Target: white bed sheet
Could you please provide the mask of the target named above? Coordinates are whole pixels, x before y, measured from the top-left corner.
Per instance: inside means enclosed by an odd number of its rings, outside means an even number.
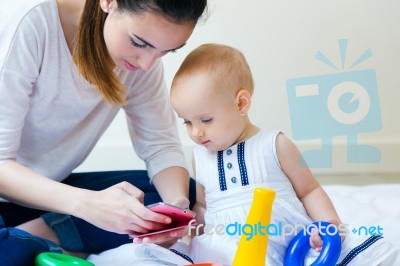
[[[325,185],[324,188],[330,197],[343,223],[348,224],[348,230],[358,229],[362,226],[366,227],[381,226],[384,238],[400,248],[400,231],[398,226],[400,219],[400,184],[372,184],[361,186],[339,185]],[[366,232],[363,228],[361,231]]]
[[[343,185],[325,185],[324,188],[332,200],[343,223],[348,224],[348,230],[357,229],[364,227],[368,228],[380,226],[385,239],[400,248],[400,231],[397,226],[400,216],[400,184],[374,184],[372,185],[357,186]],[[131,258],[128,254],[139,253],[146,257],[154,255],[145,250],[138,250],[136,246],[131,244],[127,244],[118,248],[89,256],[88,260],[100,266],[113,264],[121,266],[126,265],[134,265],[136,261]],[[159,262],[154,264],[150,263],[146,265],[172,265],[168,263],[164,264]],[[180,258],[170,258],[169,262],[181,259]],[[152,252],[163,252],[154,248]],[[168,256],[178,256],[172,253]]]

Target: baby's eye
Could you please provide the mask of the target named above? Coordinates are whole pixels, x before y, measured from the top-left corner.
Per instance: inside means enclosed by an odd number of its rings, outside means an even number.
[[[141,44],[143,43],[140,43],[132,38],[130,38],[131,44],[136,47],[141,48],[146,48],[147,46],[147,44],[145,43]]]
[[[207,124],[212,122],[213,119],[211,118],[207,119],[202,120],[202,124],[203,123]]]
[[[190,121],[186,120],[184,120],[183,124],[188,125],[192,124],[191,123]]]

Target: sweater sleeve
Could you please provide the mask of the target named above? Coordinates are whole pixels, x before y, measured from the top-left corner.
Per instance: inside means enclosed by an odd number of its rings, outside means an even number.
[[[15,159],[20,145],[20,141],[25,117],[29,108],[29,98],[32,93],[33,85],[39,73],[40,65],[40,54],[38,40],[38,36],[34,26],[37,22],[35,16],[26,16],[22,18],[15,16],[6,22],[7,16],[2,17],[0,21],[0,27],[2,38],[0,45],[0,145],[0,163],[10,159]]]
[[[127,116],[128,126],[132,142],[136,152],[140,158],[144,160],[151,180],[155,174],[169,167],[178,166],[186,168],[186,165],[178,133],[175,114],[170,103],[169,94],[165,83],[162,60],[158,60],[149,71],[140,71],[131,88],[127,100],[127,105],[123,107]]]

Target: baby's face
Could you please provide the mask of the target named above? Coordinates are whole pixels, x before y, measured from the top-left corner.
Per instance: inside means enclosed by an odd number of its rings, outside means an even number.
[[[207,149],[217,151],[226,149],[236,143],[241,137],[246,126],[244,120],[239,112],[235,94],[232,90],[226,89],[225,93],[217,92],[218,88],[211,81],[210,77],[204,74],[195,74],[197,75],[187,76],[175,82],[171,91],[171,102],[173,107],[178,115],[183,121],[192,140],[198,144],[206,147]]]

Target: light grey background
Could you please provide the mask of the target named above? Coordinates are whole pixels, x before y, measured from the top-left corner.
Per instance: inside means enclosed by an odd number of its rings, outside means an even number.
[[[383,127],[379,132],[359,134],[359,142],[377,146],[382,151],[382,161],[377,164],[349,164],[346,160],[346,136],[338,136],[333,138],[333,169],[312,169],[317,174],[325,175],[336,174],[391,174],[400,172],[400,128],[398,116],[400,108],[400,32],[397,27],[400,23],[400,2],[393,0],[336,0],[332,1],[314,0],[293,1],[283,0],[252,0],[248,1],[230,0],[209,0],[209,15],[205,22],[199,24],[185,47],[174,54],[170,54],[164,57],[167,84],[169,85],[175,72],[186,55],[193,49],[203,43],[212,42],[228,44],[239,49],[245,54],[252,69],[256,86],[250,115],[253,122],[263,128],[278,128],[292,138],[286,86],[286,81],[291,78],[338,73],[348,69],[333,69],[314,59],[316,51],[321,51],[336,65],[341,66],[338,39],[348,39],[348,45],[346,62],[353,63],[366,49],[371,49],[373,56],[351,70],[375,69],[377,77],[379,98]],[[124,169],[144,168],[144,164],[135,156],[127,133],[124,115],[120,113],[87,160],[76,171]],[[187,135],[185,127],[179,122],[180,133],[189,162],[193,144]],[[319,140],[294,141],[301,150],[318,147]]]

